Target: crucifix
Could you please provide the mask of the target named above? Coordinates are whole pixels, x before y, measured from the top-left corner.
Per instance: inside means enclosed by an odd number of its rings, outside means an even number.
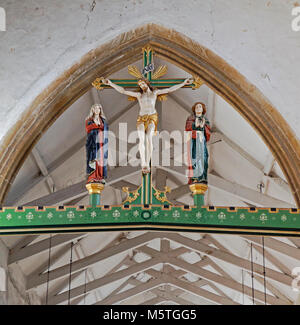
[[[139,148],[141,159],[142,170],[143,174],[150,173],[150,164],[153,148],[152,138],[157,129],[158,116],[155,107],[156,99],[162,100],[166,99],[167,94],[181,88],[186,87],[195,89],[200,87],[204,83],[198,78],[176,79],[158,79],[167,72],[167,65],[160,66],[155,70],[153,59],[153,50],[149,45],[143,49],[143,68],[141,73],[137,67],[132,65],[128,67],[128,72],[138,79],[110,79],[98,78],[93,82],[93,86],[97,89],[101,89],[111,87],[123,94],[128,95],[130,100],[138,100],[140,107],[140,111],[137,120],[137,127],[139,138]],[[126,88],[139,88],[138,92],[124,89]]]
[[[36,206],[0,207],[0,235],[71,232],[108,231],[154,230],[167,231],[189,231],[255,235],[272,236],[300,236],[300,208],[230,207],[204,206],[204,193],[207,188],[206,184],[191,184],[190,188],[194,197],[194,205],[173,205],[165,194],[171,190],[165,187],[165,191],[158,190],[151,183],[151,172],[142,175],[142,185],[133,191],[123,190],[128,193],[126,200],[120,205],[100,205],[100,196],[105,184],[91,183],[87,184],[90,196],[90,205],[70,206]],[[148,45],[143,51],[143,69],[141,73],[135,66],[129,66],[128,71],[137,79],[114,79],[110,81],[116,85],[130,89],[144,86],[138,84],[141,79],[146,84],[161,90],[182,84],[185,79],[158,79],[167,72],[167,66],[160,66],[155,71],[153,61],[153,50]],[[101,89],[110,87],[109,83],[98,77],[93,83],[94,87]],[[204,82],[199,78],[194,78],[193,82],[184,84],[184,88],[199,88]],[[61,200],[66,196],[65,188],[53,194],[57,199]],[[157,94],[157,99],[164,100],[167,94]],[[75,184],[77,190],[83,191],[80,184]],[[135,96],[133,100],[139,100]]]

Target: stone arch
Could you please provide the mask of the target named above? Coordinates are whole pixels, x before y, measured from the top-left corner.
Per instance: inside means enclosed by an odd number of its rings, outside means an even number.
[[[89,52],[77,63],[67,70],[36,97],[32,104],[26,110],[19,121],[13,126],[5,137],[0,150],[0,200],[3,201],[20,167],[35,144],[51,124],[77,99],[90,89],[91,83],[96,77],[109,75],[140,59],[141,51],[145,45],[150,43],[157,56],[169,61],[193,75],[199,76],[210,87],[232,105],[251,125],[258,133],[267,145],[282,169],[288,181],[298,207],[300,206],[300,145],[296,136],[288,124],[277,110],[263,95],[259,90],[237,71],[216,54],[185,36],[177,32],[155,24],[148,24],[125,33]]]

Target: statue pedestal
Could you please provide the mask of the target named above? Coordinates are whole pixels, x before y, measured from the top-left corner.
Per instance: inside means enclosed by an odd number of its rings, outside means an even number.
[[[104,184],[100,183],[89,183],[85,185],[89,193],[89,201],[91,206],[94,207],[98,205],[100,205],[100,201],[101,193],[104,188]]]
[[[194,205],[199,207],[204,205],[204,195],[208,188],[209,187],[205,184],[199,183],[194,183],[189,186],[194,198]]]

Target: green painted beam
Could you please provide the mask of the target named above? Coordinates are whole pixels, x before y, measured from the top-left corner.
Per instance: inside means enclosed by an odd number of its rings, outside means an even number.
[[[179,78],[181,79],[164,79],[150,80],[150,82],[153,87],[164,88],[170,87],[181,83],[186,79]],[[138,88],[138,83],[137,85],[138,80],[134,79],[111,79],[112,82],[120,86],[127,88]],[[195,87],[195,83],[190,85],[186,85],[181,88],[191,88]],[[110,86],[101,84],[102,89],[111,89],[111,87]]]
[[[132,204],[119,206],[101,206],[93,207],[89,206],[69,207],[3,207],[0,211],[0,234],[4,235],[13,234],[45,233],[102,231],[139,230],[144,229],[155,230],[194,231],[203,232],[242,234],[254,234],[276,236],[300,236],[300,209],[255,208],[233,207],[216,207],[176,206],[156,204],[146,205]]]

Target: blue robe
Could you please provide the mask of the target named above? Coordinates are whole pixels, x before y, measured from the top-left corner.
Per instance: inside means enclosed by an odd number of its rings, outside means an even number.
[[[195,116],[190,116],[186,122],[186,126],[185,131],[192,131],[192,136],[187,145],[188,149],[189,184],[194,183],[207,183],[208,160],[209,156],[207,148],[207,141],[209,140],[210,132],[209,123],[206,119],[205,125],[203,128],[195,126]]]
[[[107,171],[108,149],[108,125],[105,119],[101,117],[102,122],[100,126],[94,123],[93,119],[86,120],[86,129],[87,133],[86,146],[86,161],[87,163],[86,170],[88,177],[87,183],[94,182],[100,182],[107,177]]]

